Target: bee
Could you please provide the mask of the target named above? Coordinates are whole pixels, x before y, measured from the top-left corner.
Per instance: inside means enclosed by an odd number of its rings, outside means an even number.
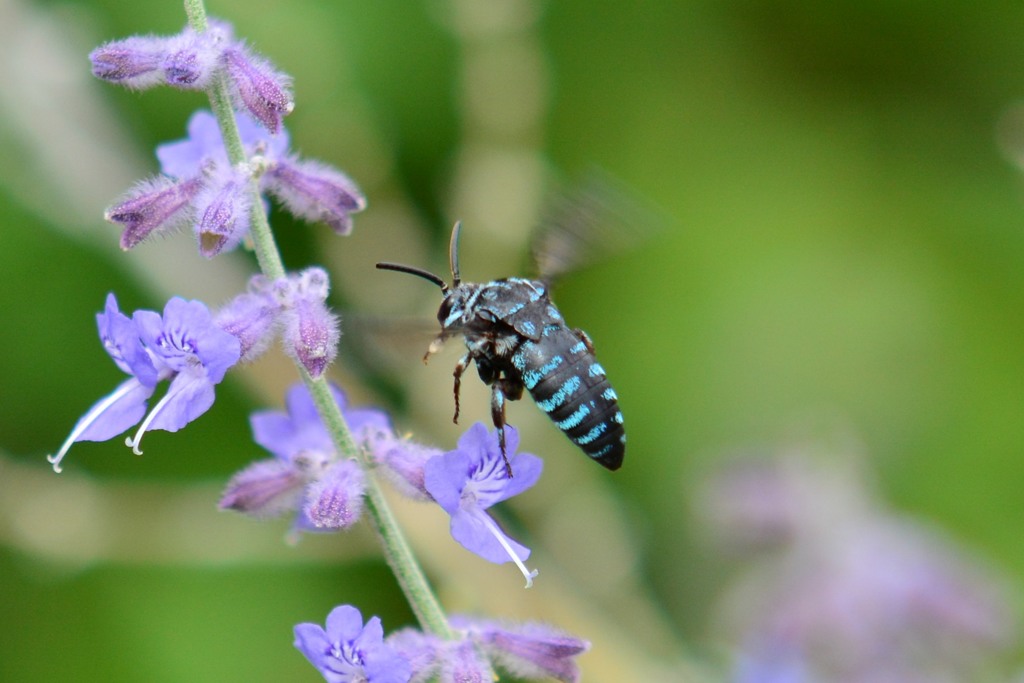
[[[617,470],[623,462],[626,438],[616,394],[595,356],[593,343],[585,332],[569,327],[550,298],[546,280],[513,277],[480,283],[463,282],[460,276],[458,251],[461,223],[454,224],[450,240],[449,257],[452,285],[425,269],[387,262],[376,263],[376,268],[412,274],[432,282],[441,289],[443,299],[437,315],[442,330],[429,347],[423,359],[426,363],[449,337],[462,334],[467,350],[454,368],[455,423],[458,419],[461,377],[473,361],[481,380],[491,387],[491,414],[508,474],[513,476],[505,451],[506,401],[520,400],[526,389],[539,407],[585,454],[610,470]]]

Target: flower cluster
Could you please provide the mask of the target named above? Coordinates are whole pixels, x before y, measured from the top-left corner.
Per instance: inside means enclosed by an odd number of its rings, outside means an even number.
[[[380,618],[372,617],[364,626],[360,610],[348,605],[342,605],[333,609],[327,617],[325,628],[311,622],[295,626],[295,645],[320,672],[329,683],[422,683],[432,680],[448,683],[490,683],[497,679],[493,668],[499,668],[518,678],[532,679],[553,678],[564,683],[576,683],[581,676],[574,658],[589,650],[589,643],[540,623],[508,624],[490,620],[454,616],[451,621],[456,634],[456,639],[443,640],[410,628],[399,630],[385,639]]]
[[[99,334],[105,349],[119,368],[130,376],[110,394],[99,401],[80,419],[57,453],[48,457],[56,472],[61,470],[61,462],[72,444],[79,441],[102,441],[110,439],[142,421],[133,437],[128,438],[127,444],[139,455],[142,436],[149,430],[177,431],[207,411],[214,402],[214,386],[222,380],[227,370],[239,361],[241,353],[239,339],[215,324],[210,312],[202,302],[173,298],[166,304],[162,315],[150,310],[137,310],[130,318],[119,310],[115,296],[111,293],[107,298],[105,310],[97,316]],[[147,415],[147,405],[158,384],[169,379],[168,390]]]
[[[326,303],[329,287],[329,278],[325,270],[312,266],[300,272],[274,280],[258,275],[250,279],[248,291],[236,297],[217,313],[216,320],[219,325],[238,337],[242,346],[242,360],[253,360],[265,351],[279,333],[285,350],[314,378],[320,377],[336,356],[340,333],[338,317],[329,310]]]
[[[516,477],[508,477],[496,435],[478,422],[467,430],[454,450],[446,453],[396,436],[387,413],[374,408],[350,409],[342,390],[332,386],[332,393],[358,445],[365,449],[396,485],[397,489],[416,500],[437,502],[451,517],[451,535],[468,550],[493,563],[514,562],[526,578],[528,587],[536,573],[524,567],[531,551],[506,535],[486,509],[527,489],[538,481],[543,461],[533,454],[517,453],[518,433],[510,427],[506,447]],[[255,441],[273,454],[274,458],[257,461],[236,474],[229,483],[219,505],[259,518],[275,517],[294,511],[296,531],[329,531],[347,528],[360,518],[364,488],[363,471],[355,461],[341,458],[306,387],[299,383],[288,392],[285,411],[261,411],[250,416]]]
[[[543,463],[535,454],[517,453],[517,431],[492,432],[475,423],[449,452],[397,436],[388,414],[376,408],[350,408],[342,391],[326,383],[323,376],[337,354],[339,319],[328,307],[329,274],[317,267],[286,273],[266,221],[269,194],[300,219],[327,223],[338,235],[352,232],[352,214],[365,208],[366,200],[349,176],[323,163],[302,159],[292,152],[282,118],[293,110],[289,78],[235,37],[229,23],[205,20],[201,3],[187,3],[193,24],[173,36],[136,36],[103,44],[89,55],[95,76],[138,90],[162,84],[208,92],[217,115],[199,110],[188,121],[187,138],[157,147],[161,175],[142,181],[106,211],[106,219],[122,227],[120,246],[127,251],[152,236],[190,224],[201,254],[209,258],[247,243],[255,249],[265,273],[251,277],[248,288],[214,313],[200,302],[172,298],[161,313],[143,310],[122,314],[112,293],[97,320],[103,346],[128,379],[84,414],[51,462],[56,472],[73,442],[109,439],[138,424],[127,444],[140,454],[143,434],[154,429],[176,431],[208,410],[214,401],[214,387],[232,366],[258,358],[278,338],[306,381],[287,392],[285,411],[256,411],[250,421],[255,442],[271,454],[236,473],[228,483],[219,506],[261,519],[294,513],[293,534],[344,530],[360,520],[367,495],[378,512],[386,504],[367,478],[380,471],[404,496],[438,505],[449,514],[451,535],[464,548],[493,563],[515,562],[530,586],[535,573],[524,565],[531,551],[506,534],[487,510],[537,483]],[[385,638],[380,618],[364,619],[357,608],[344,604],[331,611],[324,627],[306,622],[295,627],[295,645],[331,683],[490,682],[498,669],[520,678],[553,678],[568,683],[580,679],[575,657],[589,649],[589,643],[537,623],[513,625],[482,619],[446,617],[434,597],[409,594],[434,633],[405,628]],[[382,537],[400,540],[401,532],[382,515],[370,515]],[[148,401],[162,381],[168,381],[166,393],[150,410]],[[420,570],[406,559],[405,573]]]
[[[211,20],[206,30],[200,33],[187,26],[179,33],[171,36],[136,36],[104,43],[90,54],[93,74],[98,78],[140,90],[163,84],[185,90],[207,90],[219,74],[223,74],[236,107],[240,110],[246,110],[272,132],[277,132],[281,125],[282,118],[293,110],[294,106],[290,90],[290,78],[277,70],[264,58],[255,54],[244,42],[234,39],[232,25],[221,20]]]
[[[302,159],[288,151],[290,139],[282,126],[277,134],[270,133],[249,116],[238,113],[238,127],[248,162],[231,165],[215,116],[207,111],[197,111],[189,120],[187,138],[161,145],[156,149],[162,175],[140,182],[106,212],[106,219],[122,227],[121,249],[131,249],[152,235],[167,233],[185,225],[191,225],[201,254],[209,258],[237,247],[249,233],[252,209],[250,182],[256,182],[260,192],[273,195],[295,216],[305,220],[326,222],[337,234],[348,234],[352,227],[351,214],[365,209],[366,201],[356,185],[347,175],[323,163]]]

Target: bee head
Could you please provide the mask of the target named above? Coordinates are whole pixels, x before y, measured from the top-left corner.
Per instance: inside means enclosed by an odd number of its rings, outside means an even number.
[[[460,284],[446,291],[443,301],[438,311],[438,320],[445,331],[463,327],[468,322],[467,315],[469,304],[469,299],[477,289],[476,285],[468,284],[464,285]]]
[[[465,308],[465,300],[468,293],[461,285],[461,281],[458,260],[458,245],[461,228],[461,222],[455,222],[451,236],[449,250],[449,258],[453,281],[451,289],[441,277],[423,269],[394,263],[382,262],[376,264],[377,269],[391,270],[411,274],[428,280],[440,287],[444,298],[438,313],[438,319],[444,329],[457,324],[464,314]]]

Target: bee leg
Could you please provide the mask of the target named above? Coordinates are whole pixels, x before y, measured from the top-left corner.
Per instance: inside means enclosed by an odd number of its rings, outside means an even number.
[[[586,332],[580,329],[573,329],[573,333],[583,342],[587,350],[590,354],[594,354],[595,352],[594,346],[592,340]]]
[[[453,372],[454,382],[453,390],[455,405],[455,411],[452,422],[457,424],[460,411],[460,397],[461,377],[463,373],[467,368],[470,361],[470,354],[466,353],[458,362]]]
[[[492,421],[498,432],[499,444],[507,475],[510,479],[513,476],[512,469],[508,459],[506,451],[505,432],[505,394],[503,388],[504,380],[492,383],[492,396],[491,405]]]
[[[422,359],[423,363],[427,364],[430,357],[439,351],[443,345],[447,337],[448,336],[443,333],[432,341]]]

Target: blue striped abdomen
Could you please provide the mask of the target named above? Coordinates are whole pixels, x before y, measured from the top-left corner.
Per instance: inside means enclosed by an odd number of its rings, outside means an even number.
[[[538,341],[523,341],[512,355],[512,364],[521,374],[523,383],[538,405],[567,436],[589,456],[611,470],[618,469],[622,463],[625,447],[625,436],[622,416],[617,403],[617,397],[600,365],[577,334],[563,324],[548,324]]]

